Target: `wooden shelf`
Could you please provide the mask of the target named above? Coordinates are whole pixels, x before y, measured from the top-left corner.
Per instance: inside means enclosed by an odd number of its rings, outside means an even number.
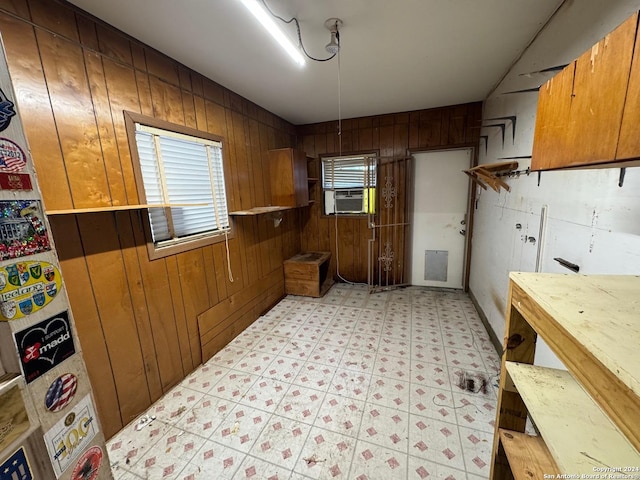
[[[21,384],[21,376],[16,373],[7,373],[0,376],[0,394],[1,394],[15,386]]]
[[[309,178],[307,179],[308,183],[314,183],[318,182],[319,179],[317,178]]]
[[[133,210],[153,208],[164,208],[187,207],[196,207],[207,206],[210,204],[204,203],[186,203],[184,204],[141,204],[133,205],[111,206],[97,207],[59,210],[47,210],[45,213],[49,215],[80,214],[85,213],[95,213],[119,211]]]
[[[532,436],[522,433],[503,429],[499,429],[499,435],[501,443],[504,449],[513,473],[515,480],[522,480],[543,479],[545,474],[554,474],[559,471],[557,466],[545,444],[541,437],[537,436]]]
[[[507,371],[536,424],[547,447],[558,467],[558,472],[577,474],[593,474],[593,467],[614,466],[640,466],[640,455],[600,408],[582,388],[568,371],[511,362],[506,362]],[[548,470],[543,473],[553,473]]]
[[[517,170],[519,162],[510,161],[495,163],[478,165],[463,171],[467,175],[485,190],[487,189],[487,185],[497,192],[502,188],[510,192],[510,186],[508,185],[495,174]]]
[[[285,206],[267,206],[265,207],[255,207],[248,210],[229,212],[229,216],[252,216],[259,215],[281,211],[290,210],[297,207]]]
[[[540,436],[558,468],[544,473],[552,475],[562,474],[578,476],[599,474],[594,468],[611,468],[640,467],[640,369],[638,306],[637,293],[640,289],[640,276],[551,274],[512,272],[510,276],[509,292],[496,420],[491,473],[491,480],[513,479],[519,467],[509,459],[500,429],[524,433],[526,420],[530,416],[540,432]],[[541,337],[568,370],[559,370],[534,366],[537,336]]]
[[[638,321],[638,293],[640,289],[640,276],[537,274],[512,271],[511,276],[514,297],[518,299],[515,307],[550,347],[567,368],[627,437],[636,449],[640,450],[640,382],[640,325]]]

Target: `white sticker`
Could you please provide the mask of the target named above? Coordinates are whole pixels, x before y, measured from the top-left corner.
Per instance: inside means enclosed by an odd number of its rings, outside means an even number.
[[[63,473],[89,444],[98,432],[95,410],[89,393],[63,418],[44,434],[44,438],[49,455],[56,477],[60,477]]]

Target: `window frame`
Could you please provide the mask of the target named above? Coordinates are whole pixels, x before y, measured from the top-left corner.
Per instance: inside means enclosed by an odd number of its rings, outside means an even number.
[[[140,204],[147,204],[146,195],[136,140],[136,123],[163,130],[222,143],[222,156],[225,192],[227,203],[227,208],[229,212],[229,191],[228,186],[230,182],[228,165],[226,161],[225,150],[227,146],[224,137],[133,112],[124,111],[124,117],[137,192]],[[234,237],[235,233],[233,218],[229,214],[229,229],[223,231],[208,233],[193,234],[193,238],[189,238],[170,245],[159,246],[154,243],[148,212],[146,208],[141,216],[148,253],[150,260],[163,258],[221,242]]]
[[[325,213],[326,209],[325,200],[325,191],[344,190],[352,190],[359,189],[359,187],[344,189],[325,189],[324,184],[324,161],[332,159],[341,158],[345,159],[362,157],[363,158],[376,158],[379,156],[379,152],[375,150],[368,150],[366,151],[360,152],[324,154],[320,156],[320,176],[319,181],[320,185],[322,205],[321,206],[321,216],[325,218],[344,217],[348,217],[361,218],[366,217],[371,214],[365,211],[358,213],[335,213],[329,214]],[[363,186],[362,189],[372,188],[377,192],[377,171],[376,173],[375,185],[372,187]]]

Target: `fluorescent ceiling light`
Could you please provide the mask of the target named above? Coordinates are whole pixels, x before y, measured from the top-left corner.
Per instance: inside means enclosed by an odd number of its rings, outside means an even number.
[[[257,0],[240,0],[243,4],[255,17],[299,66],[304,66],[306,61],[298,49],[276,24],[273,19],[258,2]]]

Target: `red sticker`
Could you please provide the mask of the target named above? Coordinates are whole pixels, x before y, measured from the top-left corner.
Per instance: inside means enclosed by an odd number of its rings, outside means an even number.
[[[74,468],[71,476],[71,480],[94,480],[97,476],[100,467],[102,462],[103,454],[101,448],[97,446],[92,446],[79,459]]]
[[[0,172],[0,189],[5,190],[23,190],[28,191],[33,190],[31,180],[29,174],[13,173],[8,173]]]

